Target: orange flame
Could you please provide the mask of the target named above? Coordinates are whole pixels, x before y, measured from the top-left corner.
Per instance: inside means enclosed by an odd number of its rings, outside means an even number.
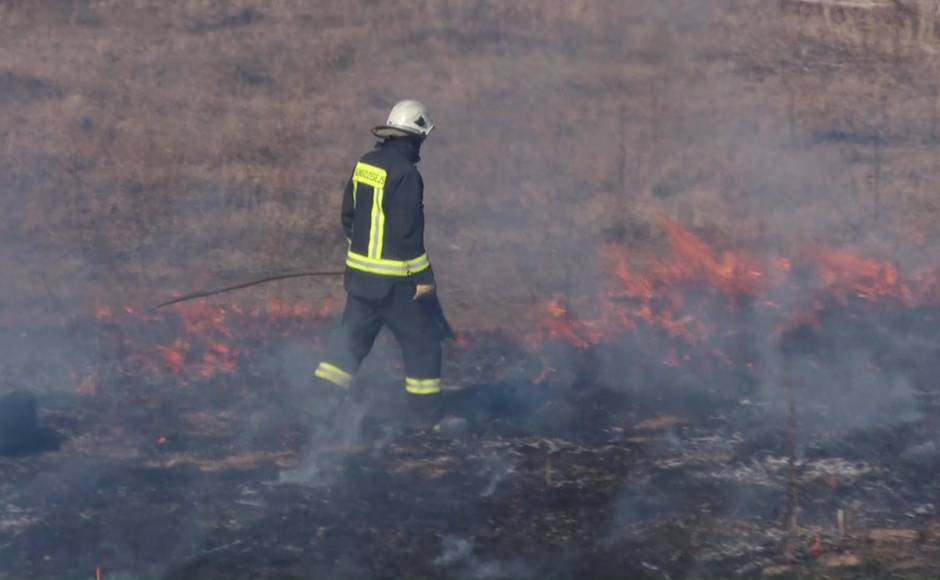
[[[537,376],[533,378],[532,383],[536,385],[539,385],[543,383],[553,374],[557,373],[557,369],[549,366],[546,366]]]
[[[713,246],[675,220],[663,219],[662,224],[668,246],[656,255],[635,253],[623,245],[609,244],[601,248],[607,279],[602,291],[593,296],[548,298],[536,305],[537,326],[524,337],[526,345],[537,350],[549,342],[565,343],[581,351],[629,335],[643,338],[638,344],[650,344],[650,359],[670,367],[689,363],[754,369],[748,353],[737,362],[728,353],[737,355],[735,334],[740,332],[738,317],[757,313],[770,322],[771,337],[779,338],[795,330],[821,331],[827,303],[894,303],[904,306],[940,303],[940,268],[907,275],[895,264],[836,249],[815,247],[795,257],[763,256],[731,248]],[[244,336],[246,328],[269,335],[301,336],[313,347],[319,346],[320,337],[310,331],[337,312],[337,303],[330,298],[315,308],[274,298],[252,309],[201,301],[176,304],[164,318],[129,307],[96,306],[95,317],[113,328],[128,320],[170,321],[177,332],[171,343],[141,346],[133,356],[146,371],[203,380],[237,371],[246,353],[235,347],[235,336]],[[114,342],[124,350],[135,351],[135,338],[117,330]],[[95,394],[97,377],[86,377],[78,387],[80,394]],[[453,348],[466,348],[474,344],[471,335],[457,336]],[[546,381],[553,373],[549,364],[532,379],[536,384]],[[699,354],[710,360],[703,364]]]
[[[811,556],[816,557],[822,554],[824,548],[820,533],[819,532],[815,532],[814,538],[811,544],[808,548],[808,552]]]
[[[778,256],[760,259],[746,252],[716,249],[674,220],[664,220],[663,225],[670,249],[663,257],[644,259],[642,271],[633,266],[635,259],[623,245],[607,245],[602,251],[612,284],[607,292],[598,296],[586,310],[591,312],[590,317],[578,318],[572,316],[568,305],[556,297],[545,301],[538,307],[539,329],[529,343],[537,346],[548,340],[563,341],[580,350],[625,332],[635,333],[641,328],[656,328],[668,337],[681,339],[690,344],[704,343],[717,332],[713,322],[702,318],[694,308],[702,290],[722,298],[731,317],[742,304],[753,303],[776,312],[779,319],[774,334],[779,335],[796,328],[807,327],[815,331],[821,330],[820,315],[827,295],[842,304],[854,299],[883,302],[892,301],[907,306],[940,301],[940,271],[926,272],[905,279],[895,264],[862,257],[840,249],[814,248],[800,257],[801,264],[816,272],[821,283],[821,290],[806,289],[794,279],[794,264],[790,258]],[[777,290],[808,293],[801,301],[812,305],[809,309],[789,311],[772,298]],[[727,365],[730,358],[721,351],[711,350],[712,354]],[[663,364],[678,364],[678,357],[668,352]]]
[[[850,296],[868,300],[895,299],[910,307],[918,300],[909,287],[901,281],[897,268],[893,264],[859,257],[844,251],[818,248],[813,253],[815,263],[820,277],[834,297],[841,303],[845,303]]]
[[[180,374],[184,368],[186,355],[191,344],[182,338],[177,338],[171,346],[159,346],[155,349],[162,355],[164,360],[170,368],[173,374]]]
[[[98,320],[115,324],[113,340],[124,351],[129,351],[124,360],[139,364],[141,369],[148,373],[178,376],[184,381],[191,379],[209,379],[220,373],[236,373],[242,357],[242,351],[233,344],[236,336],[244,336],[246,328],[277,335],[302,336],[315,346],[319,345],[319,336],[313,336],[312,329],[320,326],[337,309],[332,299],[324,301],[315,311],[303,304],[290,304],[278,299],[272,299],[253,309],[245,309],[236,304],[226,305],[214,305],[204,301],[177,304],[158,315],[143,312],[129,306],[116,309],[108,306],[96,306],[95,315]],[[137,344],[145,338],[124,332],[121,327],[141,321],[171,322],[178,335],[171,342],[157,345]],[[79,385],[79,391],[88,392],[92,390],[89,378]],[[113,330],[102,330],[108,334]]]
[[[95,396],[97,393],[97,374],[91,374],[80,383],[77,389],[78,394],[84,396]]]
[[[546,340],[564,340],[579,349],[584,349],[601,341],[604,336],[597,329],[595,323],[576,320],[569,315],[568,308],[560,298],[556,297],[545,302],[542,307],[546,316],[542,318],[542,325],[541,332],[532,338],[536,344],[540,344]]]
[[[759,295],[763,287],[764,274],[754,259],[741,252],[724,251],[720,256],[702,240],[686,229],[677,221],[667,220],[664,225],[676,257],[674,264],[676,280],[696,280],[703,279],[730,297]]]

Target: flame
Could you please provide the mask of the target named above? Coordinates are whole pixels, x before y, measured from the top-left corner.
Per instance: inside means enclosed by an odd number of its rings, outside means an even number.
[[[583,322],[571,316],[568,311],[568,307],[560,297],[554,297],[543,304],[541,308],[543,312],[541,327],[537,333],[531,337],[533,345],[538,346],[549,340],[563,340],[579,349],[585,349],[592,345],[597,344],[603,339],[603,335],[597,327],[597,323],[593,321]]]
[[[100,330],[125,352],[123,363],[136,365],[137,369],[148,374],[174,376],[184,383],[193,380],[207,380],[221,374],[230,374],[237,371],[244,358],[244,349],[236,344],[248,338],[262,343],[266,337],[283,336],[301,337],[315,346],[320,345],[315,331],[337,311],[334,299],[326,300],[314,310],[304,304],[290,304],[280,299],[270,299],[250,310],[236,304],[221,305],[209,303],[203,300],[177,304],[159,314],[150,314],[129,306],[118,308],[98,305],[95,309],[96,320],[109,323]],[[155,344],[147,342],[147,338],[160,334],[165,335],[167,330],[172,330],[175,335],[170,340]],[[79,385],[79,392],[94,391],[89,377]],[[147,332],[148,324],[152,326],[153,332]]]
[[[860,257],[844,251],[820,248],[814,252],[814,260],[819,276],[833,296],[843,305],[852,296],[867,300],[876,300],[895,299],[907,306],[912,306],[921,299],[909,286],[901,281],[897,267],[890,263]]]
[[[583,300],[588,306],[577,309],[586,316],[575,316],[571,305],[557,297],[549,298],[537,306],[538,327],[527,342],[539,348],[547,341],[564,341],[578,350],[625,335],[652,331],[689,345],[706,345],[717,335],[724,319],[733,320],[748,304],[769,311],[778,320],[772,335],[779,336],[796,329],[822,330],[821,316],[828,298],[846,306],[852,301],[893,303],[908,307],[940,301],[940,271],[926,271],[905,277],[894,263],[860,256],[845,250],[816,247],[810,248],[796,259],[780,256],[759,257],[745,251],[715,248],[675,220],[664,219],[663,224],[669,250],[655,257],[642,259],[623,245],[610,244],[602,248],[602,261],[609,275],[605,289],[596,296]],[[735,364],[725,351],[713,346],[705,351],[726,366]],[[668,348],[661,359],[666,366],[678,366],[685,357]],[[781,302],[777,296],[798,297],[795,305]],[[804,279],[806,272],[814,273],[820,283],[814,284]]]
[[[717,366],[755,372],[753,353],[742,352],[736,336],[756,312],[767,325],[770,340],[823,331],[824,312],[833,302],[844,306],[882,304],[909,307],[940,303],[940,268],[908,273],[892,262],[867,257],[842,249],[813,246],[794,256],[768,255],[714,245],[673,219],[661,220],[666,245],[658,254],[641,253],[621,244],[606,244],[599,249],[605,275],[596,294],[577,296],[549,296],[535,306],[536,325],[522,337],[526,347],[539,352],[549,343],[560,343],[582,350],[636,336],[632,343],[647,354],[650,363],[674,368],[692,364],[698,373]],[[122,360],[147,373],[174,377],[183,383],[234,373],[253,356],[251,346],[284,336],[301,339],[313,348],[320,347],[320,327],[337,313],[337,302],[331,298],[314,307],[271,298],[252,308],[203,300],[181,303],[159,313],[105,305],[95,306],[94,315],[110,342],[124,354]],[[80,394],[94,395],[98,376],[86,376],[77,387]],[[532,380],[536,385],[547,381],[556,371],[548,360]],[[472,335],[459,333],[452,348],[467,349],[475,343]]]
[[[226,344],[207,341],[206,344],[207,352],[203,353],[202,363],[197,373],[200,377],[209,378],[219,372],[232,373],[237,370],[239,350],[231,347]]]
[[[303,317],[309,315],[309,309],[305,306],[300,304],[292,306],[278,299],[269,299],[265,306],[266,311],[268,315],[273,318],[284,318]]]
[[[328,318],[336,314],[337,310],[337,306],[336,302],[333,297],[329,297],[325,299],[316,313],[318,318],[323,319]]]
[[[730,297],[749,296],[759,295],[763,289],[764,273],[755,260],[743,252],[724,251],[718,254],[702,240],[686,229],[678,221],[668,220],[663,224],[675,254],[674,267],[674,282],[704,280]]]
[[[182,320],[185,332],[191,334],[219,333],[230,338],[231,335],[226,325],[227,311],[224,307],[215,307],[199,302],[195,302],[190,305],[178,308],[177,312]]]
[[[823,553],[824,549],[822,539],[820,534],[817,530],[814,534],[814,538],[812,542],[808,547],[808,552],[812,557],[817,557]]]
[[[97,374],[91,374],[82,381],[77,388],[78,394],[84,396],[95,396],[97,393]]]
[[[173,374],[180,374],[184,367],[187,353],[191,344],[182,338],[177,338],[172,345],[166,346],[157,346],[156,351],[160,353]]]
[[[546,366],[532,380],[532,384],[538,385],[543,383],[551,376],[558,372],[554,367]]]

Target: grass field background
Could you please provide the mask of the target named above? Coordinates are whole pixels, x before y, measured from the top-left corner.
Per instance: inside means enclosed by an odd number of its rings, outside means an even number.
[[[940,15],[934,2],[717,0],[547,0],[536,2],[301,0],[34,0],[0,3],[0,217],[2,221],[0,317],[9,322],[86,314],[97,304],[144,306],[178,293],[288,267],[338,267],[345,247],[338,221],[341,190],[356,158],[372,145],[369,127],[381,123],[394,101],[412,96],[428,103],[438,127],[423,151],[429,247],[449,312],[461,329],[525,324],[528,304],[552,294],[577,295],[602,283],[598,249],[611,240],[631,246],[638,260],[665,247],[659,216],[676,217],[714,244],[791,254],[818,242],[909,265],[937,263],[940,240],[937,147],[940,142]],[[339,280],[282,282],[224,298],[246,303],[272,298],[315,306],[328,296],[341,296]]]

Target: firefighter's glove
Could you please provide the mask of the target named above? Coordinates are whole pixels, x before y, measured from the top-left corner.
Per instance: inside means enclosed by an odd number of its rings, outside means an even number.
[[[434,295],[436,289],[434,284],[417,284],[415,292],[413,299],[417,300]]]

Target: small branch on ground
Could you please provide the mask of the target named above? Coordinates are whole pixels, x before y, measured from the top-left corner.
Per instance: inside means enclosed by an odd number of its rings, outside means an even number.
[[[790,365],[789,361],[785,361],[784,368],[783,384],[788,408],[787,425],[788,478],[788,490],[787,505],[784,522],[784,528],[790,534],[796,534],[799,530],[798,518],[799,504],[799,490],[796,460],[798,435],[798,427],[796,415],[795,398]]]

